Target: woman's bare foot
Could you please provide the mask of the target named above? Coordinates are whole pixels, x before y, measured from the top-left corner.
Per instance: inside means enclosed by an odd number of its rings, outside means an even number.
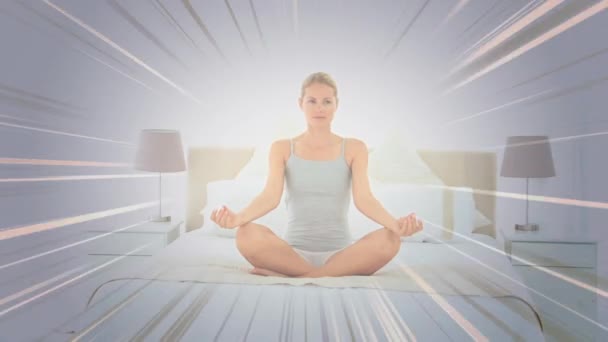
[[[249,273],[257,275],[268,276],[273,276],[286,277],[288,276],[280,273],[265,269],[256,267],[254,267]]]

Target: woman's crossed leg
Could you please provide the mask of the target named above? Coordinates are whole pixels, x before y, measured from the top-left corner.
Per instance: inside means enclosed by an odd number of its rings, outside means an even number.
[[[285,241],[280,238],[267,227],[250,222],[238,228],[236,242],[238,250],[254,267],[253,274],[298,277],[313,277],[359,275],[371,275],[388,263],[399,251],[401,242],[399,236],[386,228],[381,228],[370,233],[351,245],[330,257],[325,264],[320,267],[313,266],[300,255]]]
[[[271,275],[296,277],[314,270],[314,267],[294,250],[288,243],[279,237],[271,230],[267,227],[251,222],[249,222],[239,227],[236,236],[236,243],[238,251],[256,268],[250,273],[262,275]]]

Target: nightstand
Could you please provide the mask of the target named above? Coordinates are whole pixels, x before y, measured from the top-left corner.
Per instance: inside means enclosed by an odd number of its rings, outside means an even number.
[[[597,294],[580,286],[581,283],[597,288],[597,241],[570,233],[564,230],[558,231],[546,227],[538,231],[523,232],[512,229],[505,234],[505,249],[515,270],[522,276],[524,282],[531,290],[529,291],[540,312],[544,327],[544,333],[547,341],[582,340],[599,340],[600,332],[606,333],[588,320],[597,321]]]
[[[146,247],[129,256],[151,256],[172,242],[179,237],[182,221],[175,222],[171,221],[169,222],[146,222],[121,231],[115,232],[91,241],[87,244],[86,249],[88,255],[124,255],[131,251],[136,249],[141,246],[148,244]],[[90,230],[85,233],[87,238],[98,236],[116,229],[116,226],[111,229],[102,229]]]

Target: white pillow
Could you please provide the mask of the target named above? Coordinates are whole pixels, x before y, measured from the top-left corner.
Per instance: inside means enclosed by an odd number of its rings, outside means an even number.
[[[480,227],[492,224],[492,221],[489,219],[482,213],[478,210],[476,210],[474,218],[474,228]]]
[[[212,181],[207,184],[207,204],[200,213],[204,216],[205,222],[203,229],[210,229],[215,235],[229,237],[235,237],[238,228],[232,229],[227,229],[219,227],[210,217],[212,211],[222,205],[225,205],[234,212],[238,212],[245,208],[251,203],[253,199],[263,191],[266,180],[263,178],[253,178],[248,178],[225,180]],[[282,198],[279,206],[252,222],[266,226],[279,236],[283,237],[287,224],[287,212]]]
[[[392,183],[413,183],[436,184],[444,184],[431,170],[418,154],[415,147],[408,143],[400,132],[395,132],[388,135],[388,138],[370,152],[368,164],[368,173],[370,178],[381,182]]]
[[[389,184],[396,183],[445,185],[443,181],[437,176],[419,156],[414,145],[407,141],[401,132],[395,131],[387,135],[386,139],[369,154],[368,171],[370,178],[370,182],[377,181]],[[465,191],[454,191],[454,228],[457,233],[469,236],[474,228],[490,224],[491,221],[475,208],[473,194]],[[436,223],[441,224],[441,220]]]
[[[418,216],[433,222],[441,223],[443,220],[443,193],[441,189],[431,188],[412,184],[392,183],[381,183],[374,180],[371,184],[372,192],[376,198],[390,214],[397,218],[408,215],[413,212]],[[353,239],[359,239],[371,232],[380,228],[378,224],[367,217],[358,210],[351,200],[351,206],[348,217]],[[408,237],[402,238],[402,241],[411,241],[420,242],[428,240],[427,234],[420,232]],[[442,230],[438,228],[426,224],[424,232],[433,236],[441,236]]]
[[[256,178],[263,178],[267,177],[269,170],[269,158],[270,148],[272,144],[262,145],[255,147],[253,154],[251,158],[248,162],[239,172],[235,179]]]

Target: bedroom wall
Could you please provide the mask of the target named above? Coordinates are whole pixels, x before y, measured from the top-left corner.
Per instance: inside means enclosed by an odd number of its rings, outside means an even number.
[[[441,116],[449,120],[483,113],[471,119],[454,123],[432,145],[466,149],[473,148],[496,151],[500,167],[506,137],[512,135],[547,135],[556,141],[551,144],[557,176],[552,178],[530,180],[530,194],[595,202],[606,202],[608,183],[605,178],[608,168],[602,153],[606,146],[606,110],[608,102],[605,96],[608,86],[603,72],[608,64],[608,53],[596,54],[602,47],[598,46],[608,15],[602,13],[508,63],[508,68],[502,68],[482,78],[461,93],[457,101],[445,104],[449,116]],[[599,239],[607,239],[602,219],[606,214],[606,210],[586,208],[579,206],[530,202],[530,221],[538,223],[544,228],[560,227],[576,234],[586,234]],[[525,220],[525,201],[499,198],[497,205],[497,214],[501,227],[508,228]],[[499,178],[499,191],[525,194],[525,179]],[[516,87],[510,85],[529,80],[527,84]]]
[[[496,150],[498,158],[498,191],[525,194],[525,179],[499,177],[506,138],[512,135],[546,135],[553,140],[552,149],[557,177],[530,180],[530,194],[567,200],[571,199],[597,203],[604,206],[608,201],[608,164],[604,155],[608,144],[608,84],[607,80],[608,60],[604,34],[608,21],[608,13],[604,11],[509,62],[472,83],[438,106],[437,122],[454,122],[430,138],[424,143],[439,148]],[[601,287],[607,284],[608,267],[602,260],[608,260],[607,228],[608,210],[577,205],[530,202],[529,211],[530,222],[538,223],[543,230],[556,230],[570,234],[590,237],[599,241],[598,262]],[[498,197],[497,202],[497,226],[503,230],[512,229],[514,224],[525,222],[525,201]],[[600,299],[599,316],[606,321],[608,302]],[[455,122],[460,118],[471,118]]]

